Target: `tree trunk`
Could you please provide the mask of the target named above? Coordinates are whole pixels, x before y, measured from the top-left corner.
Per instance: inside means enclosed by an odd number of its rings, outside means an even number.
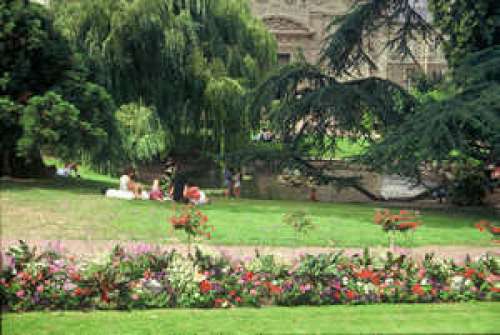
[[[2,159],[0,175],[6,175],[14,177],[46,177],[55,174],[55,168],[50,169],[45,166],[39,150],[35,150],[31,153],[29,158],[19,157],[14,150],[4,150],[2,153]]]

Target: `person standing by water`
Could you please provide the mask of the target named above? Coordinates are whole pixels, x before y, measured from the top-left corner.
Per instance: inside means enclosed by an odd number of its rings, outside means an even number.
[[[224,188],[225,186],[224,194],[226,198],[227,198],[233,195],[233,175],[231,171],[227,166],[224,170]]]
[[[234,183],[233,192],[235,197],[240,198],[241,192],[241,171],[237,169],[234,175]]]

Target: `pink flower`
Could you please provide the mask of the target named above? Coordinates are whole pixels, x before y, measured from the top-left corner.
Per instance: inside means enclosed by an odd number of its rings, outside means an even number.
[[[257,295],[257,291],[255,289],[251,289],[250,291],[250,295],[255,296]]]
[[[44,290],[44,286],[42,285],[38,285],[40,286],[37,286],[36,290],[38,293],[42,293]]]
[[[135,293],[131,295],[131,299],[135,301],[139,300],[139,298],[138,294]]]
[[[22,298],[25,296],[25,292],[24,290],[20,290],[16,292],[16,296],[21,299]]]
[[[309,284],[301,285],[300,284],[300,288],[299,288],[302,294],[303,293],[304,293],[310,290],[311,289],[311,285],[308,283]]]

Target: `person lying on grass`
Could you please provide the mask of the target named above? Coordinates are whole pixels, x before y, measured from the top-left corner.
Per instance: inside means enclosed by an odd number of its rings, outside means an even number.
[[[187,182],[184,188],[183,195],[186,200],[190,203],[194,204],[195,205],[201,205],[210,203],[210,200],[203,191],[202,191],[196,186],[192,183],[191,182]]]

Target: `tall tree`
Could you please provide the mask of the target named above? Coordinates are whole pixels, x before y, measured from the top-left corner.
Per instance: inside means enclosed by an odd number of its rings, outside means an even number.
[[[32,175],[43,173],[43,166],[40,150],[49,149],[63,158],[72,159],[79,158],[82,152],[94,154],[107,149],[108,130],[113,128],[112,115],[114,111],[113,102],[103,89],[84,80],[66,40],[54,29],[51,18],[46,8],[38,4],[19,0],[7,0],[0,3],[0,49],[1,53],[0,62],[0,96],[1,140],[0,149],[2,156],[1,174]],[[75,97],[74,101],[68,89],[78,87],[78,94],[94,94],[91,98]],[[79,107],[90,109],[80,113]]]
[[[292,153],[290,161],[296,164],[304,154],[303,143],[313,138],[317,148],[322,152],[332,151],[338,134],[347,134],[357,138],[361,137],[372,143],[361,161],[381,171],[397,173],[420,180],[423,163],[433,162],[437,164],[454,160],[465,162],[472,160],[484,165],[498,158],[500,115],[497,102],[499,94],[498,88],[498,50],[499,22],[498,7],[494,0],[464,1],[430,1],[436,17],[432,25],[414,7],[416,1],[404,0],[355,1],[349,13],[333,19],[321,58],[326,68],[303,63],[285,67],[261,85],[254,101],[254,109],[266,108],[270,111],[276,128],[281,134],[285,145]],[[443,99],[429,99],[422,103],[396,84],[377,78],[352,79],[352,75],[360,72],[365,66],[376,67],[368,42],[381,33],[389,33],[387,41],[383,47],[404,57],[412,57],[410,42],[416,40],[424,43],[436,35],[444,41],[451,65],[457,75],[449,84]],[[328,180],[328,175],[303,163],[305,172]],[[280,99],[279,108],[269,108],[278,94]],[[476,8],[472,13],[463,9]]]
[[[237,100],[241,100],[244,92],[254,87],[256,83],[275,62],[276,46],[272,36],[259,21],[251,16],[247,2],[242,0],[217,1],[149,0],[116,1],[112,0],[84,0],[78,1],[58,1],[53,6],[60,30],[71,40],[73,49],[83,56],[96,81],[106,87],[119,105],[142,101],[146,105],[154,107],[165,130],[173,140],[174,149],[186,141],[204,146],[205,150],[217,153],[222,148],[226,148],[243,134],[247,135],[251,128],[247,121],[252,119],[246,108],[240,108]],[[221,88],[233,90],[238,87],[237,94],[220,94]],[[226,102],[228,110],[221,114],[219,106]],[[231,102],[217,100],[222,98]]]

